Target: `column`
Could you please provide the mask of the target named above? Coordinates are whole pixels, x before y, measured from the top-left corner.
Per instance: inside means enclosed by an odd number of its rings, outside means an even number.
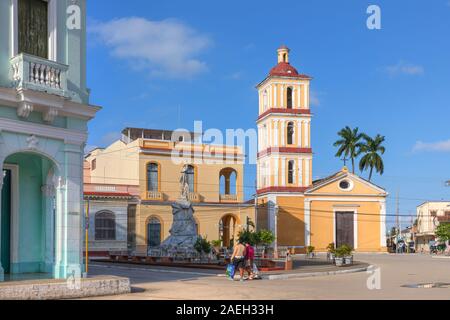
[[[57,189],[57,194],[58,202],[56,218],[56,237],[55,277],[61,279],[73,274],[77,277],[83,272],[82,249],[82,238],[84,222],[83,216],[82,187],[82,147],[74,145],[66,145],[64,151],[64,157],[63,172],[60,173],[60,177]]]
[[[272,99],[273,97],[272,89],[273,90],[272,86],[269,86],[269,96],[268,109],[271,109],[273,105]]]
[[[309,148],[309,130],[308,126],[309,126],[307,121],[305,121],[304,124],[304,146],[307,148]]]
[[[55,186],[50,183],[52,179],[47,179],[47,184],[43,186],[41,190],[44,201],[44,205],[45,211],[44,210],[45,218],[45,222],[44,226],[45,234],[45,253],[44,260],[45,264],[44,268],[46,273],[50,273],[52,272],[54,257],[54,232],[53,228],[54,224],[54,210],[55,206],[54,202],[55,192]]]
[[[297,141],[298,147],[302,148],[302,123],[299,119],[297,122],[297,136],[298,134]]]
[[[281,171],[282,179],[282,183],[281,183],[283,187],[286,186],[286,158],[282,157],[284,158],[281,158],[282,163],[281,164]]]
[[[285,146],[285,142],[286,130],[286,122],[282,121],[281,124],[281,146]]]
[[[309,108],[308,103],[309,90],[309,86],[310,85],[306,84],[304,86],[304,96],[303,94],[304,106],[305,108]]]
[[[276,188],[279,184],[279,158],[277,157],[273,160],[275,161],[274,168],[274,185]]]
[[[297,108],[300,109],[301,107],[301,88],[300,84],[297,88]]]
[[[305,208],[305,246],[310,246],[311,244],[311,202],[310,200],[305,198],[304,206]]]
[[[277,98],[277,86],[275,83],[274,88],[274,107],[276,108],[278,107]]]
[[[299,174],[298,175],[298,185],[301,187],[303,187],[303,159],[299,159],[298,164],[298,170]]]
[[[0,159],[1,166],[0,177],[0,258],[1,256],[1,230],[2,206],[1,207],[2,201],[2,197],[3,179],[3,159]],[[1,263],[0,264],[0,282],[4,281],[4,270]]]
[[[275,120],[274,123],[274,141],[273,146],[277,147],[279,144],[279,130],[280,122],[279,120]]]
[[[310,161],[311,160],[307,159],[305,161],[305,186],[309,186],[310,184]]]
[[[284,97],[285,95],[284,93],[285,89],[283,84],[281,87],[281,93],[280,98],[281,104],[281,108],[284,108],[284,99],[285,101]]]

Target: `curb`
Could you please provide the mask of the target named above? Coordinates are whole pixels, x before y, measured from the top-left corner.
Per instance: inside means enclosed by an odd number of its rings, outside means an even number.
[[[322,276],[337,275],[342,274],[353,273],[364,272],[371,268],[373,266],[366,266],[368,267],[363,267],[351,269],[334,271],[322,272],[301,273],[297,274],[275,275],[270,275],[266,277],[262,277],[265,279],[272,280],[284,280],[296,278],[302,278],[313,277]]]
[[[433,259],[450,259],[450,256],[432,256]]]

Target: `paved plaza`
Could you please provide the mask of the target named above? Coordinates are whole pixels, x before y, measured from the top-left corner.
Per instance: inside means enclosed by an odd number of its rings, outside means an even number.
[[[132,285],[132,294],[104,297],[96,299],[118,299],[155,300],[167,299],[212,300],[286,299],[290,300],[305,299],[323,300],[334,299],[399,299],[403,300],[418,299],[450,299],[450,285],[439,288],[412,288],[407,286],[426,283],[445,283],[450,284],[450,259],[435,259],[427,255],[356,254],[355,259],[372,265],[379,271],[370,273],[364,272],[288,279],[268,280],[266,275],[264,280],[239,282],[231,281],[222,276],[218,276],[218,270],[205,270],[181,268],[173,268],[95,263],[91,266],[90,275],[112,275],[129,277]],[[379,276],[380,289],[376,289]],[[368,289],[368,281],[373,289]]]

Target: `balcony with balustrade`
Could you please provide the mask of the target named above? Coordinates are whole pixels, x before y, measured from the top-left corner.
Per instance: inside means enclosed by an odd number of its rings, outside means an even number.
[[[238,201],[238,197],[237,194],[221,194],[220,197],[220,202],[225,203],[234,203]]]
[[[154,201],[160,201],[164,200],[164,194],[158,191],[148,191],[147,194],[147,200]]]
[[[44,92],[64,97],[69,97],[67,86],[67,74],[69,67],[66,65],[32,55],[22,53],[10,59],[12,85],[18,90],[32,90]]]

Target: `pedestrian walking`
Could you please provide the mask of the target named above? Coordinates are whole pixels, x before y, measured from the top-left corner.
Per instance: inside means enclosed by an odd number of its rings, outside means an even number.
[[[248,278],[249,280],[253,280],[255,277],[255,275],[253,271],[254,265],[255,250],[254,249],[252,245],[248,242],[247,241],[245,245],[246,249],[246,258],[245,256],[246,264],[246,270],[248,274]]]
[[[244,281],[245,261],[246,252],[246,248],[243,243],[239,240],[238,240],[236,245],[235,245],[231,259],[231,263],[234,264],[236,270],[239,270],[240,277],[240,281],[243,282]],[[232,279],[234,280],[234,276]]]

